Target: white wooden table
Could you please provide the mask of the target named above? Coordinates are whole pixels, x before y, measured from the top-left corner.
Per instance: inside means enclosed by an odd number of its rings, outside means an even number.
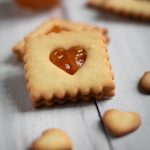
[[[109,52],[115,75],[116,85],[116,96],[110,100],[98,102],[95,105],[93,101],[88,103],[71,104],[63,106],[59,106],[49,109],[36,110],[32,108],[30,99],[26,87],[26,83],[24,76],[23,66],[15,61],[14,57],[11,50],[13,45],[25,35],[49,17],[62,17],[61,10],[59,9],[36,14],[23,12],[14,6],[13,2],[8,0],[0,0],[0,150],[28,150],[33,140],[39,136],[42,131],[48,128],[58,127],[66,131],[71,137],[73,141],[75,150],[150,150],[150,96],[141,94],[137,88],[137,84],[140,77],[146,70],[150,70],[150,28],[149,24],[142,23],[131,21],[105,14],[99,13],[86,7],[86,0],[64,0],[64,5],[68,19],[74,21],[87,23],[99,26],[104,26],[108,28],[110,37],[111,39],[109,47]],[[127,111],[136,111],[142,116],[142,125],[137,131],[122,138],[113,138],[106,133],[100,122],[100,118],[98,111],[103,115],[103,112],[110,108],[116,108]],[[97,104],[98,110],[96,107]]]

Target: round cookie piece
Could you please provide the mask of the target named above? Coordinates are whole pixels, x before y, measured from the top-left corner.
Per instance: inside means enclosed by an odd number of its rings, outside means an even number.
[[[56,128],[51,128],[53,129],[49,129],[43,132],[43,134],[38,139],[33,142],[32,146],[32,150],[73,150],[73,147],[72,142],[70,138],[65,132],[61,130]]]

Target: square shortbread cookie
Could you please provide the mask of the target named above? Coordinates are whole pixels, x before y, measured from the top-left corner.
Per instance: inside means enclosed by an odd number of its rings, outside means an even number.
[[[114,88],[115,90],[114,78],[109,60],[106,44],[101,40],[101,37],[99,33],[95,31],[82,31],[80,32],[69,32],[53,33],[49,35],[45,35],[27,39],[25,48],[26,52],[24,57],[25,67],[25,76],[28,82],[27,85],[29,91],[31,95],[34,107],[49,106],[53,105],[55,103],[63,103],[67,101],[76,101],[79,99],[84,100],[88,100],[92,97],[97,97],[95,98],[100,99],[105,96],[111,97],[114,96]],[[83,65],[78,68],[74,74],[70,74],[65,71],[49,59],[51,55],[56,49],[64,50],[68,54],[72,47],[78,47],[82,46],[86,52],[86,60],[82,63]],[[66,55],[61,55],[60,59]],[[72,66],[68,63],[70,66],[69,70]],[[67,61],[64,58],[63,61]]]

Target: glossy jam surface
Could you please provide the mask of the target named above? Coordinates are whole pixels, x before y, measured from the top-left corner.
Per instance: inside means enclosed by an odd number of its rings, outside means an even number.
[[[17,4],[19,4],[19,5],[24,7],[27,8],[34,10],[40,10],[50,8],[55,6],[59,4],[59,0],[16,0]]]
[[[48,34],[54,32],[55,33],[59,33],[63,31],[68,31],[68,29],[58,26],[54,26],[51,30],[46,33]]]
[[[79,68],[83,65],[86,59],[87,55],[86,50],[81,46],[73,46],[75,47],[70,47],[72,48],[65,50],[67,49],[60,48],[53,50],[50,55],[50,61],[58,67],[70,74],[72,75],[77,72]]]

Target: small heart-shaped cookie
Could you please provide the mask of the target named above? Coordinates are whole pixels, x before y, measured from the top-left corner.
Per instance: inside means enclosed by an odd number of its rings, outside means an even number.
[[[62,48],[55,49],[55,50],[51,52],[50,57],[51,62],[57,66],[58,67],[70,74],[72,75],[73,74],[83,65],[86,59],[86,52],[84,48],[80,46],[74,46],[67,50]]]
[[[105,126],[108,130],[111,135],[118,137],[123,136],[134,131],[135,130],[139,127],[141,123],[141,119],[139,115],[140,114],[138,114],[134,112],[123,112],[119,110],[113,109],[109,109],[111,110],[106,111],[103,116],[103,122]]]
[[[70,150],[74,149],[72,147],[72,143],[70,137],[63,131],[59,129],[53,128],[54,129],[45,130],[47,131],[43,132],[42,136],[35,141],[33,142],[32,146],[32,150]]]
[[[140,88],[142,91],[143,92],[149,94],[150,94],[150,71],[146,71],[143,75],[139,83]]]

